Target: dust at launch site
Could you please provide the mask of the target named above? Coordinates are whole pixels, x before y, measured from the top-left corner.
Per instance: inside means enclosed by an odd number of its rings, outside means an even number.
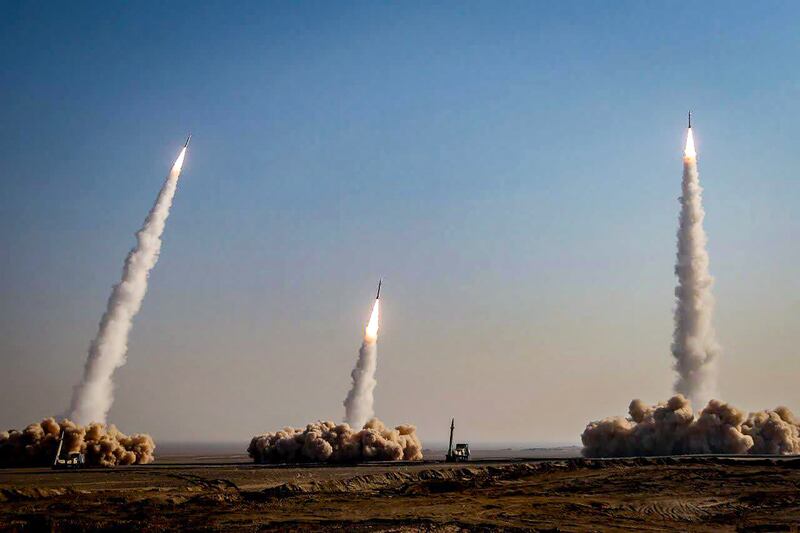
[[[106,419],[113,402],[113,372],[125,363],[129,332],[146,293],[148,277],[158,258],[164,229],[188,147],[187,139],[124,264],[122,280],[114,286],[66,418],[48,417],[23,429],[0,432],[0,517],[0,523],[12,528],[169,530],[183,528],[230,530],[242,528],[441,530],[462,529],[595,529],[637,527],[644,521],[652,528],[675,529],[735,528],[782,529],[800,519],[796,488],[800,445],[800,424],[786,406],[746,414],[715,397],[721,350],[714,334],[712,284],[697,159],[690,116],[683,161],[684,165],[678,222],[673,352],[676,375],[673,398],[651,406],[635,398],[624,416],[612,416],[588,423],[581,436],[583,446],[496,451],[453,440],[467,431],[451,419],[446,449],[425,448],[414,425],[405,423],[392,427],[375,417],[382,283],[380,279],[351,375],[351,386],[343,402],[342,422],[320,421],[256,434],[246,448],[222,450],[175,449],[157,458],[155,440],[148,434],[125,435]],[[696,415],[691,402],[704,406]]]
[[[0,22],[3,81],[0,192],[0,470],[0,531],[725,531],[796,531],[800,522],[800,432],[797,345],[797,200],[798,74],[797,4],[777,2],[770,5],[545,4],[251,3],[7,4]]]

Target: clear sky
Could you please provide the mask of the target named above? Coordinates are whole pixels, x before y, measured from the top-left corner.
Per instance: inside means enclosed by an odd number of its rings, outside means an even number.
[[[792,2],[358,2],[2,2],[0,12],[0,427],[18,427],[65,410],[125,255],[187,133],[194,136],[150,288],[132,333],[127,365],[116,372],[117,394],[109,419],[126,431],[150,431],[157,439],[246,440],[255,433],[323,418],[339,420],[378,277],[385,277],[375,408],[388,423],[415,422],[425,441],[443,441],[452,415],[464,441],[576,442],[587,420],[624,412],[633,396],[654,402],[670,395],[675,242],[686,110],[693,109],[718,309],[715,322],[722,346],[720,396],[747,410],[785,404],[800,412],[800,328],[798,139],[800,135],[800,4]]]

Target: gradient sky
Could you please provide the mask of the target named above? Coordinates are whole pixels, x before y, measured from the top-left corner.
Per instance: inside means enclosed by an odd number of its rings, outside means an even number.
[[[453,415],[462,441],[577,442],[587,420],[624,412],[633,396],[652,402],[669,397],[673,380],[671,352],[675,243],[686,110],[693,109],[718,309],[715,322],[722,346],[720,396],[746,410],[786,405],[800,411],[800,346],[799,218],[800,119],[800,4],[789,2],[500,2],[145,2],[49,3],[4,1],[0,11],[0,427],[18,427],[65,410],[121,263],[189,129],[194,136],[150,288],[131,335],[128,364],[116,372],[116,400],[109,418],[125,431],[147,431],[162,440],[246,441],[256,433],[325,418],[339,420],[378,277],[384,277],[376,411],[389,423],[417,423],[424,441],[443,441]]]

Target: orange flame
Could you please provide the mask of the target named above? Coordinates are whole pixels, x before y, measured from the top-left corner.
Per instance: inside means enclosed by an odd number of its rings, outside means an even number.
[[[370,319],[367,326],[365,332],[365,340],[372,342],[377,341],[377,335],[379,327],[379,300],[376,298],[373,308]]]
[[[684,158],[695,159],[697,155],[694,142],[692,130],[690,127],[688,131],[687,137],[684,154]]]
[[[170,174],[180,174],[183,164],[187,148],[183,147],[173,166]]]

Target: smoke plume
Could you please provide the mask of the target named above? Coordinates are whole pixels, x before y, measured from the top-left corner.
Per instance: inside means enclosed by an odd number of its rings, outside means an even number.
[[[274,433],[267,433],[253,437],[248,448],[249,455],[257,463],[286,463],[319,462],[338,463],[370,461],[422,460],[422,445],[416,434],[416,428],[411,425],[400,425],[393,429],[387,428],[380,420],[373,418],[366,423],[360,431],[355,431],[347,424],[336,424],[331,421],[308,424],[304,430],[288,427]]]
[[[113,390],[112,377],[114,370],[125,364],[128,339],[133,319],[139,310],[146,292],[149,273],[158,260],[161,244],[161,238],[177,186],[187,148],[183,147],[162,187],[155,203],[141,228],[136,235],[138,244],[129,252],[124,265],[122,279],[113,289],[108,301],[106,310],[100,322],[98,332],[90,347],[81,382],[76,386],[72,397],[69,417],[81,424],[93,422],[105,424],[107,415],[113,401]]]
[[[363,427],[366,422],[374,416],[374,399],[373,392],[377,383],[375,376],[377,361],[377,337],[379,321],[379,312],[380,300],[376,298],[369,322],[366,328],[363,342],[360,349],[357,363],[351,374],[352,380],[352,387],[344,401],[346,411],[345,422],[352,427]]]
[[[704,405],[716,391],[716,360],[720,351],[712,325],[714,301],[711,291],[713,279],[709,272],[709,257],[706,249],[707,237],[703,227],[704,212],[692,131],[689,127],[684,160],[680,216],[677,237],[677,259],[675,268],[678,284],[675,290],[676,299],[675,322],[672,350],[678,375],[674,392],[688,396],[696,405]]]
[[[53,464],[58,447],[60,434],[64,430],[64,442],[61,453],[65,457],[68,453],[77,452],[85,454],[86,464],[90,466],[107,466],[138,464],[147,464],[154,460],[153,454],[155,447],[153,439],[148,434],[137,434],[129,436],[122,433],[113,425],[107,427],[103,424],[94,423],[84,427],[65,419],[59,423],[53,418],[46,418],[39,423],[31,424],[21,431],[13,430],[0,432],[0,467],[23,466],[47,466]]]
[[[668,402],[650,406],[644,404],[639,400],[633,400],[629,407],[629,417],[612,417],[589,423],[582,434],[583,455],[589,457],[611,457],[692,454],[776,454],[787,455],[800,453],[800,425],[790,410],[785,407],[751,413],[747,416],[729,404],[712,399],[695,419],[689,401],[680,394],[671,398]]]

